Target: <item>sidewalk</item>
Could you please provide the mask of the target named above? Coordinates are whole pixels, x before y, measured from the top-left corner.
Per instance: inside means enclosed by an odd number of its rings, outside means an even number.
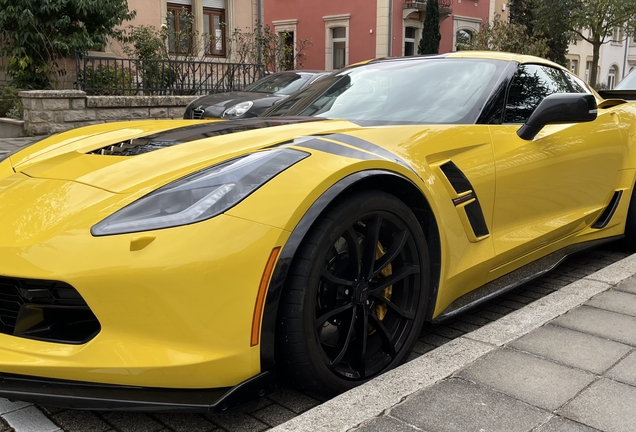
[[[479,431],[632,431],[636,429],[636,255],[632,255],[473,332],[459,338],[355,389],[339,396],[277,427],[272,431],[353,431],[357,432],[386,431],[402,432]]]
[[[36,137],[32,137],[10,138],[0,138],[0,155],[7,152],[11,151],[16,150],[27,145],[45,138],[45,136],[38,136]]]

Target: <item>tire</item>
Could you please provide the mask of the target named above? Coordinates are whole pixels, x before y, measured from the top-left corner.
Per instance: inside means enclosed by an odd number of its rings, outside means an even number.
[[[366,191],[352,196],[336,205],[320,218],[307,234],[293,261],[281,300],[276,338],[277,363],[284,374],[298,387],[321,394],[330,395],[348,390],[402,363],[410,352],[419,335],[424,319],[429,288],[429,254],[425,236],[414,214],[403,202],[389,194],[378,191]]]

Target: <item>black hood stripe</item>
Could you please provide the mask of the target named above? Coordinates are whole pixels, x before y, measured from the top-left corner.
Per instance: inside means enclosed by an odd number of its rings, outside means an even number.
[[[188,126],[172,129],[151,135],[120,142],[89,152],[89,154],[132,156],[149,152],[176,145],[212,137],[246,131],[314,121],[323,121],[325,119],[302,117],[282,118],[270,119],[258,118],[213,122]]]

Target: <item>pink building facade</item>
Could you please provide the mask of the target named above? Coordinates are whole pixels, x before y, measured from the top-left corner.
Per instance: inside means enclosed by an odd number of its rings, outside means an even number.
[[[305,0],[264,0],[264,23],[279,33],[287,32],[297,42],[301,39],[309,39],[313,43],[296,60],[296,68],[333,70],[358,62],[380,57],[410,55],[417,54],[417,46],[421,37],[426,6],[426,1],[392,0],[322,0],[318,2],[309,2]],[[455,50],[457,38],[470,38],[479,31],[483,23],[488,22],[491,5],[489,0],[438,0],[440,7],[441,34],[440,53]]]

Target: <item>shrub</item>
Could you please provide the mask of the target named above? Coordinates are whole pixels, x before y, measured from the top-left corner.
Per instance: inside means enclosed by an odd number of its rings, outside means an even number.
[[[8,86],[3,88],[0,92],[0,117],[8,117],[18,119],[22,119],[23,112],[23,108],[22,103],[19,97],[18,98],[19,89],[13,86]]]
[[[101,64],[96,67],[91,66],[87,66],[85,70],[85,87],[88,94],[95,95],[135,95],[134,85],[133,74],[131,70],[122,66],[114,65],[105,65]]]

